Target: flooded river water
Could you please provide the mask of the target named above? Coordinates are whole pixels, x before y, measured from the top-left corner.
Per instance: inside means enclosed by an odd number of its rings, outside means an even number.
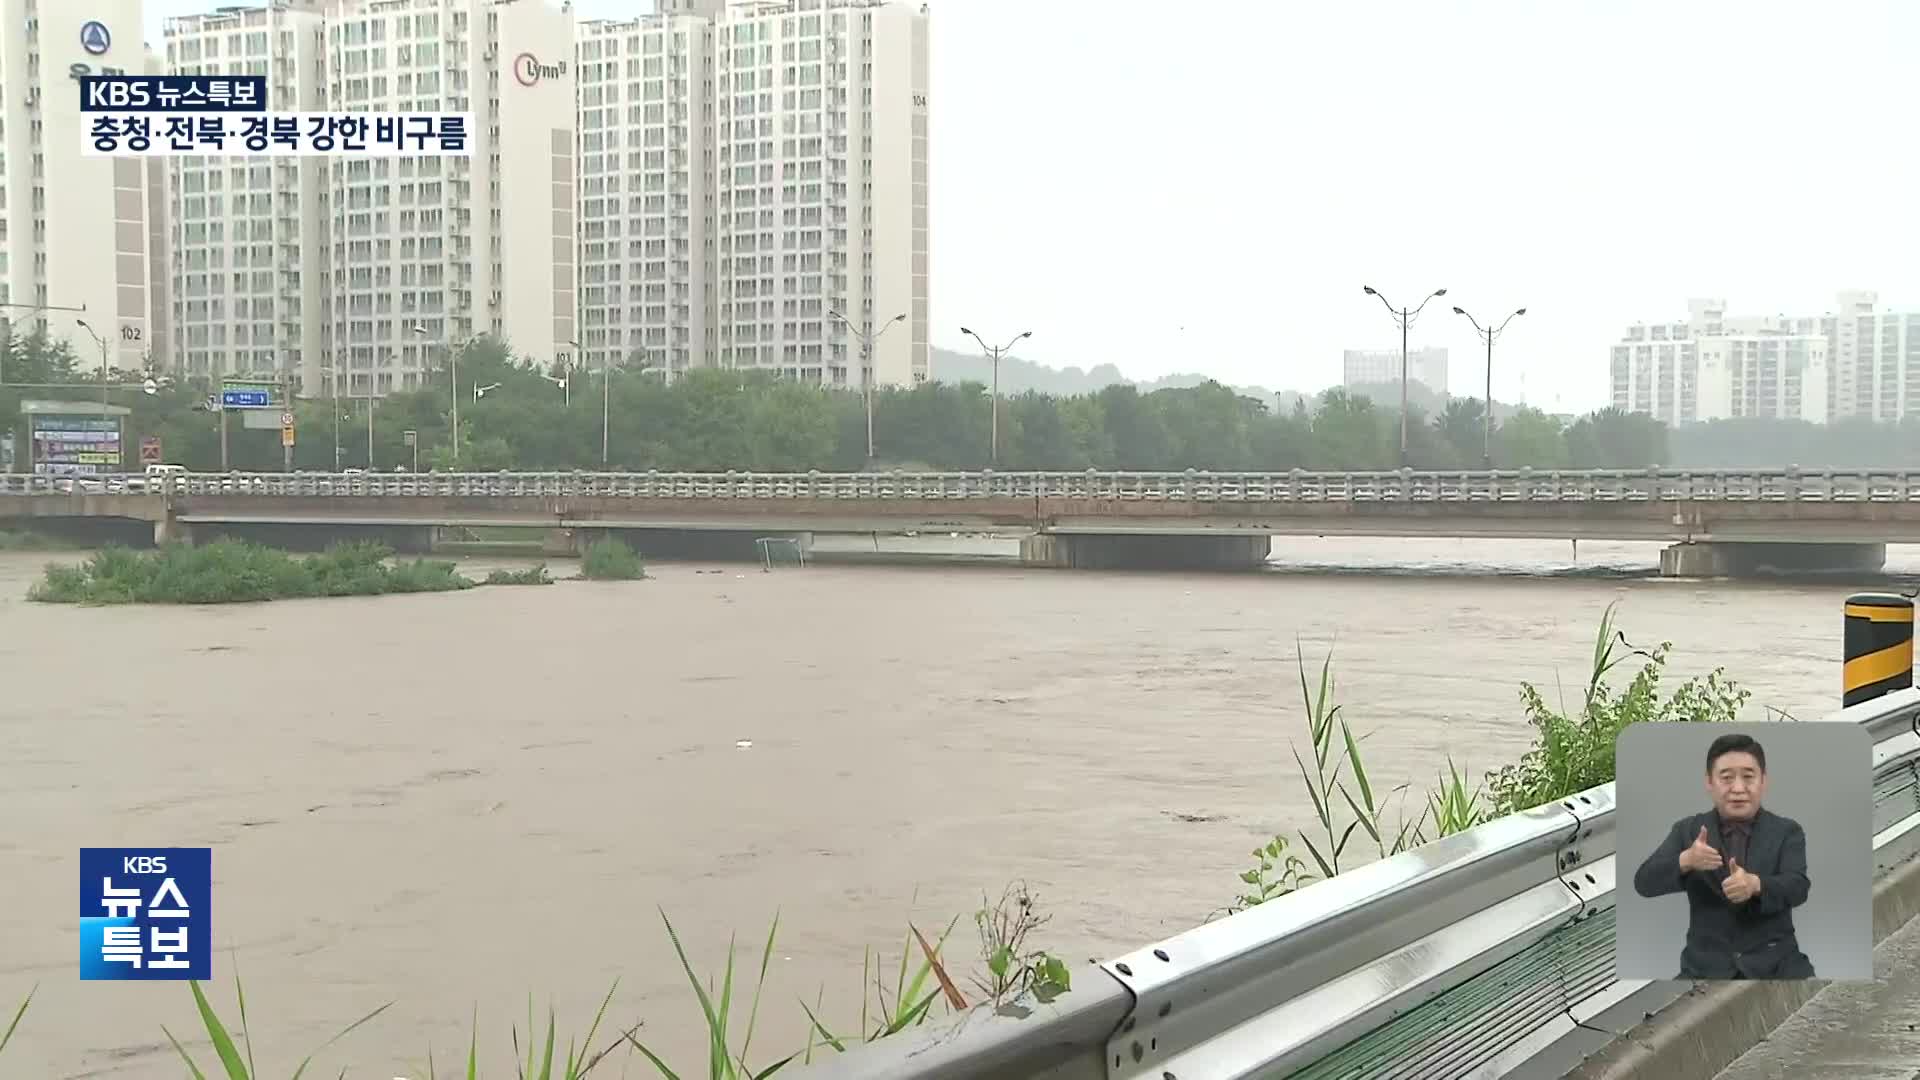
[[[1835,705],[1844,587],[1651,581],[1656,545],[1583,545],[1577,573],[1564,543],[1277,540],[1276,560],[1314,572],[1224,575],[1028,571],[1012,566],[653,567],[653,581],[199,608],[66,609],[23,601],[47,555],[0,554],[0,1024],[35,983],[39,994],[0,1066],[4,1076],[180,1076],[160,1026],[205,1049],[186,988],[76,980],[76,848],[135,844],[213,847],[217,1001],[229,1007],[238,964],[263,1070],[281,1075],[342,1025],[391,999],[393,1008],[321,1058],[325,1075],[414,1076],[463,1052],[476,1008],[483,1053],[510,1072],[510,1024],[553,1003],[564,1033],[582,1028],[616,975],[621,982],[608,1022],[633,1023],[683,1071],[704,1072],[704,1028],[659,916],[671,917],[697,969],[718,973],[732,932],[749,967],[777,910],[781,922],[753,1055],[799,1046],[805,1027],[796,999],[822,996],[829,1025],[856,1026],[863,946],[897,960],[908,920],[930,931],[1022,878],[1052,917],[1040,940],[1071,960],[1111,954],[1190,927],[1232,898],[1249,848],[1312,814],[1288,747],[1304,740],[1294,649],[1315,663],[1331,646],[1343,704],[1377,775],[1425,782],[1449,755],[1476,773],[1517,757],[1529,739],[1517,696],[1521,680],[1576,692],[1604,606],[1621,600],[1620,625],[1637,643],[1676,642],[1675,677],[1723,665],[1764,704],[1806,715]],[[643,1060],[622,1055],[604,1074],[648,1075]],[[954,957],[965,968],[974,932],[963,918]],[[1920,569],[1915,552],[1895,548],[1890,569]]]

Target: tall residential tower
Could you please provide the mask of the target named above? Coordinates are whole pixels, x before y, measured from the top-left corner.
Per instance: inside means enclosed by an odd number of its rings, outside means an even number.
[[[908,385],[928,379],[928,19],[924,7],[862,0],[794,0],[724,4],[719,0],[663,0],[661,13],[632,21],[587,23],[581,27],[583,360],[595,369],[608,362],[664,368],[670,375],[700,366],[767,369],[830,386]],[[861,346],[840,319],[877,338],[868,372],[860,365]]]
[[[0,0],[0,143],[0,304],[0,319],[22,329],[41,322],[50,336],[68,341],[84,365],[101,364],[130,372],[166,363],[164,269],[153,265],[165,234],[153,212],[166,169],[160,161],[85,155],[77,78],[85,74],[147,73],[154,59],[142,43],[142,0]],[[27,310],[38,305],[85,309],[84,313]]]

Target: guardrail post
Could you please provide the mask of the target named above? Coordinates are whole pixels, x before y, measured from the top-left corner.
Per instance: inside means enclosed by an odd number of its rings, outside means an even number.
[[[1861,593],[1847,597],[1844,608],[1843,706],[1852,706],[1913,685],[1914,599],[1895,594]]]

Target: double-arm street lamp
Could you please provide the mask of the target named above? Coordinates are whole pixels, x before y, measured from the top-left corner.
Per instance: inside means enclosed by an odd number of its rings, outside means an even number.
[[[1409,455],[1408,432],[1408,328],[1431,299],[1444,296],[1448,290],[1440,288],[1427,296],[1418,307],[1410,309],[1394,307],[1384,296],[1370,286],[1363,286],[1365,293],[1376,297],[1387,307],[1402,331],[1400,455],[1400,467],[1407,468]]]
[[[344,466],[344,450],[341,440],[340,425],[343,420],[352,419],[341,412],[339,396],[340,372],[335,366],[325,366],[319,370],[329,378],[333,423],[334,471],[339,472]],[[370,384],[367,400],[367,453],[368,469],[373,469],[375,440],[374,415],[374,401]],[[353,401],[351,384],[349,386],[349,401]]]
[[[904,312],[890,319],[876,331],[869,334],[858,329],[844,316],[837,311],[829,310],[829,314],[842,323],[860,344],[861,376],[865,410],[867,449],[867,460],[870,465],[875,457],[872,391],[874,376],[871,358],[872,348],[890,327],[907,319]]]
[[[603,361],[602,469],[610,468],[610,397],[612,349],[607,349]],[[644,374],[651,371],[667,372],[667,366],[645,363],[646,350],[644,345],[637,350],[642,363],[632,371],[636,374]],[[582,348],[577,342],[569,341],[577,352]]]
[[[962,326],[962,333],[975,339],[991,359],[992,377],[991,396],[990,443],[990,462],[997,466],[997,438],[999,405],[998,384],[998,366],[1003,356],[1022,340],[1033,336],[1031,331],[1024,331],[1002,347],[991,346],[975,332]]]
[[[1491,445],[1492,415],[1491,381],[1493,344],[1513,318],[1527,313],[1525,307],[1518,308],[1496,327],[1484,327],[1469,313],[1459,306],[1453,306],[1454,312],[1467,318],[1487,346],[1485,414],[1483,418],[1483,468],[1491,472]]]

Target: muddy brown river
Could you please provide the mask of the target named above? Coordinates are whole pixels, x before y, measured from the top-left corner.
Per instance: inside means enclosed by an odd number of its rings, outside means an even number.
[[[0,1023],[36,983],[37,997],[0,1064],[5,1077],[179,1077],[163,1024],[212,1065],[185,986],[77,980],[76,849],[86,845],[211,846],[214,855],[215,1002],[229,1013],[238,968],[263,1072],[282,1075],[342,1025],[389,1000],[392,1009],[316,1060],[316,1073],[413,1078],[464,1053],[473,1012],[493,1075],[511,1074],[511,1024],[555,1007],[564,1046],[618,976],[609,1023],[632,1024],[682,1072],[704,1073],[704,1028],[659,916],[667,912],[700,972],[717,974],[736,931],[742,968],[756,967],[769,920],[781,919],[752,1058],[764,1065],[802,1042],[800,998],[821,999],[829,1026],[857,1026],[863,946],[896,965],[909,920],[932,933],[1014,878],[1027,880],[1051,919],[1040,941],[1071,960],[1111,954],[1190,927],[1231,899],[1250,847],[1311,817],[1288,746],[1304,742],[1295,641],[1314,663],[1331,645],[1342,700],[1378,777],[1425,782],[1448,756],[1478,772],[1517,757],[1529,738],[1517,695],[1522,679],[1576,694],[1603,607],[1621,600],[1621,625],[1637,643],[1676,642],[1675,677],[1723,665],[1764,704],[1807,715],[1835,705],[1843,586],[1710,584],[1627,577],[1658,558],[1654,545],[1583,545],[1577,565],[1563,543],[1276,541],[1276,562],[1314,571],[1231,576],[1027,571],[1011,566],[654,567],[654,581],[217,607],[86,609],[26,604],[23,593],[49,555],[0,554]],[[964,917],[949,949],[956,968],[973,967],[973,927]],[[643,1059],[620,1053],[594,1075],[651,1075]],[[1890,569],[1920,570],[1920,554],[1895,548]]]

